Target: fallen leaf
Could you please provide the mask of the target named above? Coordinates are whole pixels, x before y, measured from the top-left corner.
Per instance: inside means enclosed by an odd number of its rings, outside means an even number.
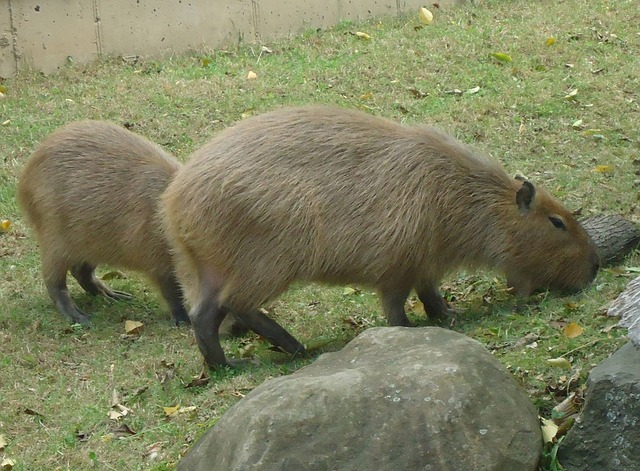
[[[12,459],[6,458],[4,458],[0,463],[0,470],[4,471],[8,471],[12,469],[16,464],[16,461]]]
[[[7,440],[5,436],[6,435],[0,435],[0,451],[3,451],[8,444]]]
[[[210,377],[207,372],[204,368],[203,369],[199,375],[193,377],[191,381],[187,384],[186,383],[185,388],[189,388],[206,385],[210,380]]]
[[[0,93],[6,94],[8,91],[8,87],[4,85],[0,85]]]
[[[201,64],[203,67],[207,67],[213,62],[212,59],[208,58],[204,57],[206,58],[201,58]]]
[[[131,335],[139,335],[141,332],[144,325],[141,322],[129,320],[125,320],[125,330],[126,334]]]
[[[454,89],[450,90],[445,90],[444,93],[447,94],[461,96],[463,92],[461,90],[457,89]]]
[[[433,21],[433,15],[427,8],[421,7],[418,12],[421,22],[426,25],[431,24]]]
[[[598,166],[594,167],[593,171],[597,173],[611,173],[613,170],[613,166],[609,165],[596,165]]]
[[[152,461],[160,457],[160,452],[162,449],[163,443],[159,442],[155,443],[152,443],[154,444],[148,446],[144,455],[145,459],[149,461]]]
[[[568,302],[564,304],[565,309],[568,311],[574,311],[578,310],[581,306],[581,304],[576,302]]]
[[[116,389],[114,388],[112,391],[112,397],[111,406],[114,407],[118,405],[121,401],[121,399],[120,395]]]
[[[512,57],[505,53],[495,52],[497,53],[493,53],[489,54],[494,58],[501,62],[510,62],[512,61]]]
[[[373,98],[373,94],[372,92],[368,92],[360,96],[360,99],[363,100],[369,100]]]
[[[542,426],[541,427],[544,443],[549,443],[553,441],[558,431],[558,427],[552,420],[544,418],[540,418],[542,422]]]
[[[575,100],[578,93],[578,89],[573,89],[566,95],[564,97],[565,100]]]
[[[189,406],[185,407],[181,407],[173,414],[171,415],[178,415],[187,414],[191,413],[195,411],[197,407],[195,406]]]
[[[4,121],[0,124],[3,126],[5,126],[11,123],[11,121],[12,120],[8,119]]]
[[[563,330],[563,334],[568,338],[574,338],[579,336],[583,333],[584,329],[578,324],[576,323],[570,323],[565,326]]]
[[[371,38],[372,37],[368,34],[364,32],[358,32],[360,31],[356,32],[355,31],[354,35],[362,39],[366,40],[370,40]]]
[[[346,296],[360,294],[361,290],[360,290],[356,288],[348,287],[344,288],[344,289],[342,294]]]
[[[466,90],[465,94],[474,94],[480,91],[480,86],[477,86],[470,89]]]
[[[0,229],[5,232],[8,231],[11,226],[11,221],[6,219],[0,221]]]
[[[25,408],[24,411],[25,414],[34,416],[43,417],[44,417],[43,415],[39,413],[34,410],[29,408]]]
[[[548,38],[547,38],[546,42],[545,42],[547,46],[551,46],[551,45],[555,44],[556,40],[554,39],[556,38],[550,37]]]
[[[579,119],[574,122],[573,122],[571,126],[575,129],[579,129],[582,127],[583,121],[582,119]]]
[[[173,415],[180,409],[180,405],[178,404],[179,405],[168,407],[163,407],[163,410],[166,416],[169,417]]]
[[[114,410],[110,410],[108,414],[109,419],[113,420],[117,420],[123,417],[125,415],[120,412]]]
[[[559,358],[551,359],[547,359],[547,364],[554,367],[570,370],[571,368],[571,364],[566,358],[560,357]]]
[[[256,80],[258,77],[256,73],[252,71],[249,71],[247,75],[247,80]]]
[[[417,88],[411,87],[407,89],[417,98],[419,99],[423,98],[427,96],[427,93],[423,92]]]
[[[136,435],[136,432],[131,429],[128,425],[123,423],[118,427],[110,432],[117,438],[124,437],[134,435]]]

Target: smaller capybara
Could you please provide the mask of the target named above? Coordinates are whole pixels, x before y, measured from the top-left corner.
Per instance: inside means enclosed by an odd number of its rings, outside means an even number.
[[[110,288],[94,274],[97,264],[108,264],[145,273],[157,286],[168,303],[175,323],[188,322],[182,292],[175,276],[171,253],[164,236],[158,209],[161,195],[180,165],[176,159],[152,142],[119,126],[99,121],[81,121],[66,125],[48,136],[26,163],[18,184],[17,194],[18,202],[34,230],[40,249],[44,281],[50,297],[59,311],[75,323],[86,323],[89,317],[78,308],[69,295],[66,280],[68,270],[86,292],[114,299],[129,299],[130,295]]]
[[[508,283],[522,296],[539,289],[580,290],[591,283],[600,267],[596,248],[586,232],[563,205],[532,183],[510,177],[499,164],[429,126],[406,126],[361,112],[332,107],[313,106],[284,109],[249,118],[224,131],[198,151],[178,173],[163,196],[165,226],[175,251],[178,275],[192,308],[190,315],[197,341],[207,363],[213,367],[226,363],[216,330],[230,309],[252,327],[255,308],[283,292],[294,281],[368,284],[377,288],[389,325],[409,326],[403,304],[413,288],[430,316],[444,316],[449,308],[439,292],[439,283],[445,275],[461,268],[491,267],[506,274]],[[293,352],[297,343],[274,326],[270,340]]]

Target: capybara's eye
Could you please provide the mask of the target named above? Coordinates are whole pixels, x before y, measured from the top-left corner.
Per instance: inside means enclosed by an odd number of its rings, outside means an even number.
[[[549,220],[555,227],[559,229],[565,230],[567,229],[565,224],[563,220],[559,217],[555,216],[549,216]]]

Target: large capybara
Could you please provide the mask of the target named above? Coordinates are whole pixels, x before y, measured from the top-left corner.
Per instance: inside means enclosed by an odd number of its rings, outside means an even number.
[[[81,121],[64,126],[46,138],[26,163],[18,184],[17,196],[19,204],[33,227],[40,249],[44,281],[49,294],[58,310],[73,322],[86,323],[89,317],[71,300],[66,282],[68,270],[74,276],[83,289],[89,293],[115,299],[131,298],[129,294],[110,289],[94,272],[97,264],[108,264],[143,272],[157,285],[170,308],[175,322],[188,321],[181,290],[176,278],[170,250],[165,239],[158,210],[161,195],[180,166],[176,159],[152,142],[123,128],[102,121]]]
[[[179,276],[191,307],[190,317],[204,358],[211,367],[226,363],[216,330],[228,310],[233,310],[251,327],[254,309],[283,292],[294,281],[368,284],[377,288],[389,325],[408,326],[403,304],[413,287],[429,315],[441,317],[449,310],[437,287],[443,276],[459,268],[490,267],[505,273],[509,284],[522,296],[539,289],[580,290],[591,283],[600,265],[595,246],[581,226],[561,203],[533,184],[510,177],[499,164],[429,126],[407,126],[356,111],[332,107],[313,106],[284,109],[249,118],[224,131],[197,152],[178,173],[163,196],[165,225],[175,250]],[[293,351],[297,344],[274,327],[271,340]]]

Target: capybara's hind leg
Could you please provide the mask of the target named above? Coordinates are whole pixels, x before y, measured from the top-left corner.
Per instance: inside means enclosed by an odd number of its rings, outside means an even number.
[[[72,266],[71,271],[72,276],[76,279],[82,288],[88,293],[92,295],[102,295],[113,300],[128,300],[132,299],[132,295],[128,293],[111,289],[101,280],[95,275],[95,265],[87,263],[80,263]]]
[[[237,317],[247,326],[256,333],[264,337],[275,346],[279,347],[289,353],[296,354],[301,354],[305,353],[305,347],[286,330],[282,326],[259,310],[253,310],[247,312],[237,313]]]
[[[437,287],[430,283],[426,283],[417,287],[416,290],[418,297],[423,304],[426,313],[429,317],[433,317],[437,320],[442,320],[446,318],[450,311],[449,307]]]
[[[45,284],[50,297],[57,309],[61,313],[74,323],[87,324],[89,319],[87,315],[77,307],[71,298],[66,283],[67,268],[60,260],[43,259],[43,272]]]
[[[404,326],[408,327],[413,325],[406,316],[404,305],[409,293],[410,289],[406,288],[380,288],[379,290],[383,311],[390,326]]]
[[[162,295],[168,304],[175,324],[178,325],[182,322],[189,324],[190,320],[184,305],[184,299],[183,292],[177,280],[174,275],[170,275],[156,280]]]
[[[221,346],[219,336],[219,327],[226,314],[224,310],[220,308],[214,296],[205,296],[190,312],[189,315],[193,328],[195,337],[201,352],[208,367],[214,369],[221,366],[232,365],[227,360]]]
[[[237,316],[232,313],[228,313],[221,325],[219,331],[219,335],[222,337],[241,337],[247,334],[250,330],[248,326]]]

